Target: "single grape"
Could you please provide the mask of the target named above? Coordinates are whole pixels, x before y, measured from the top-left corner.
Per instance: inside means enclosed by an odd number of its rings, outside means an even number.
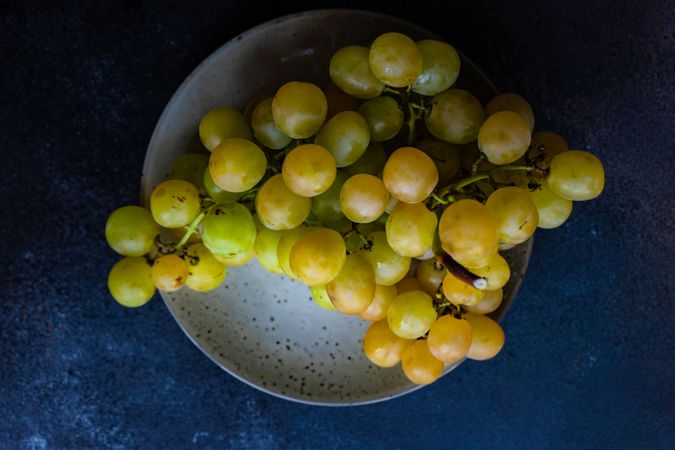
[[[225,265],[218,261],[208,249],[207,247],[200,243],[189,245],[186,252],[186,261],[188,262],[189,270],[186,284],[190,289],[201,292],[209,291],[218,287],[226,277],[227,269]]]
[[[201,120],[199,126],[199,134],[201,141],[206,148],[211,151],[227,139],[234,138],[251,139],[251,133],[247,121],[241,113],[231,108],[220,108],[209,111]]]
[[[480,149],[491,163],[499,165],[510,164],[522,157],[527,151],[529,147],[531,139],[531,132],[525,119],[515,112],[509,111],[500,111],[488,117],[482,125],[478,134],[478,145]]]
[[[498,253],[496,253],[485,267],[471,269],[471,272],[487,280],[487,290],[494,290],[502,288],[508,281],[510,277],[510,268],[506,260]]]
[[[255,255],[255,251],[253,247],[247,251],[237,256],[231,257],[227,257],[219,255],[214,253],[213,255],[218,261],[227,266],[242,266],[246,264],[252,260]]]
[[[165,292],[172,292],[177,290],[184,285],[187,279],[189,270],[188,264],[185,260],[174,254],[163,255],[157,258],[151,268],[151,278],[154,285],[158,290]]]
[[[472,329],[473,335],[470,348],[466,356],[470,359],[477,360],[486,360],[496,356],[503,347],[505,338],[504,333],[500,325],[489,317],[483,315],[471,313],[468,313],[463,316],[470,324]]]
[[[242,193],[234,192],[230,192],[223,189],[216,185],[212,178],[210,173],[210,169],[207,167],[203,173],[203,185],[208,195],[214,200],[219,203],[232,202],[237,201],[242,195]]]
[[[393,285],[403,279],[408,272],[411,264],[411,258],[400,256],[392,249],[387,242],[385,231],[376,231],[368,236],[368,240],[373,242],[369,249],[358,252],[370,262],[375,271],[375,275],[377,284],[386,285]]]
[[[305,139],[310,137],[318,131],[324,123],[327,113],[327,100],[322,90],[312,83],[293,81],[282,85],[273,97],[272,110],[274,121],[284,134],[294,139]]]
[[[450,45],[444,42],[436,40],[422,40],[416,42],[418,50],[422,56],[422,70],[412,85],[412,90],[419,94],[427,96],[434,96],[444,91],[452,86],[455,82],[459,75],[460,69],[460,58],[456,50]]]
[[[413,277],[407,277],[400,281],[395,285],[398,294],[401,294],[405,292],[414,291],[424,291],[424,288],[417,278]]]
[[[437,262],[435,258],[432,258],[421,262],[417,267],[416,277],[425,292],[426,292],[433,297],[439,289],[447,272],[445,268]]]
[[[422,339],[416,341],[406,348],[402,356],[402,365],[403,371],[407,378],[415,384],[422,385],[429,384],[435,381],[442,375],[444,368],[443,363],[434,357],[429,350],[426,340]]]
[[[386,320],[380,320],[372,323],[366,332],[363,338],[363,345],[364,353],[369,360],[374,364],[380,367],[392,367],[399,363],[406,348],[411,345],[415,341],[401,338],[394,334],[390,329]]]
[[[393,152],[387,161],[383,171],[383,181],[388,191],[398,200],[405,203],[420,203],[426,199],[437,185],[439,177],[437,168],[431,158],[423,152],[413,147],[402,147]]]
[[[428,155],[435,164],[438,171],[439,178],[439,182],[443,184],[446,183],[456,175],[460,168],[462,158],[460,148],[456,145],[445,142],[435,138],[425,138],[417,143],[416,147]]]
[[[290,190],[285,184],[281,174],[277,174],[268,179],[262,186],[256,195],[255,204],[255,208],[259,219],[267,228],[275,230],[289,230],[295,228],[304,222],[310,213],[311,205],[311,199],[297,195]]]
[[[461,304],[475,304],[481,301],[484,295],[484,291],[478,289],[460,280],[451,273],[447,273],[443,281],[442,288],[444,296],[451,302],[458,305]]]
[[[283,231],[271,230],[262,225],[258,229],[256,240],[253,248],[260,264],[264,269],[270,272],[278,274],[283,274],[284,272],[279,262],[277,254],[277,249],[280,241],[284,233]]]
[[[531,133],[533,131],[535,122],[534,114],[532,109],[528,102],[520,95],[513,93],[502,93],[491,99],[485,107],[485,112],[488,117],[500,111],[510,111],[519,114],[526,122]]]
[[[336,163],[331,153],[322,146],[314,144],[305,144],[297,147],[290,151],[286,156],[283,162],[282,169],[282,176],[287,187],[296,194],[305,197],[312,197],[320,194],[326,191],[333,183],[336,177]]]
[[[540,152],[544,157],[544,162],[550,164],[550,161],[558,154],[569,150],[567,143],[560,135],[550,131],[540,131],[533,134],[528,152],[528,155],[532,158],[536,157]]]
[[[357,98],[352,96],[341,89],[336,85],[334,83],[330,82],[324,91],[327,101],[327,119],[330,119],[338,113],[344,111],[358,111],[362,101]]]
[[[254,109],[251,116],[251,126],[255,139],[263,145],[271,149],[282,149],[288,145],[292,139],[281,130],[274,121],[272,110],[273,97],[268,97],[261,101]]]
[[[342,170],[337,170],[335,180],[327,190],[311,199],[311,211],[317,218],[325,223],[329,223],[338,221],[344,217],[340,204],[340,192],[345,181],[349,178],[349,174]]]
[[[199,194],[196,188],[188,182],[183,180],[167,180],[158,185],[152,192],[150,200],[150,210],[155,221],[161,226],[168,228],[179,228],[190,224],[200,212],[200,203]]]
[[[310,286],[324,285],[332,280],[339,274],[346,257],[345,243],[341,235],[337,231],[326,228],[319,228],[301,236],[293,246],[289,256],[289,262],[292,272],[304,283]]]
[[[372,222],[382,215],[389,200],[389,194],[384,184],[381,179],[375,176],[367,174],[359,174],[351,177],[344,182],[340,192],[340,207],[347,218],[353,222],[362,223]]]
[[[143,305],[149,301],[154,294],[155,290],[151,275],[151,268],[143,257],[125,257],[116,263],[110,271],[108,279],[108,287],[111,294],[116,301],[122,305],[128,307],[138,307]]]
[[[324,284],[310,287],[310,292],[315,303],[322,308],[326,310],[333,311],[337,310],[330,300]]]
[[[267,168],[267,159],[263,150],[250,140],[235,138],[223,140],[212,152],[209,163],[209,170],[215,184],[222,189],[231,192],[244,192],[256,185],[263,177]]]
[[[337,310],[346,314],[361,314],[369,307],[374,297],[375,291],[375,274],[373,268],[367,260],[358,254],[352,254],[347,256],[338,275],[333,280],[326,284],[326,289],[331,300]]]
[[[472,331],[470,323],[466,320],[456,318],[450,315],[445,315],[434,322],[431,327],[428,334],[427,343],[429,350],[434,357],[443,362],[452,363],[459,361],[466,356],[471,344],[472,338]]]
[[[254,112],[258,105],[263,102],[267,98],[271,98],[264,95],[257,95],[250,99],[247,104],[243,112],[243,115],[247,122],[250,123]]]
[[[573,208],[573,202],[558,195],[550,189],[546,180],[539,180],[540,188],[533,190],[526,189],[528,194],[534,203],[537,209],[539,218],[538,227],[544,229],[549,229],[556,228],[563,224],[570,216]]]
[[[330,151],[335,159],[337,167],[345,167],[357,161],[365,151],[370,142],[370,134],[366,120],[358,112],[350,111],[344,111],[337,114],[325,123],[316,136],[315,143],[324,147]]]
[[[187,181],[194,185],[199,190],[205,187],[201,175],[208,166],[209,156],[205,154],[197,153],[186,153],[178,157],[171,166],[170,177],[172,179],[179,179]]]
[[[288,276],[293,279],[299,280],[299,278],[293,271],[290,265],[290,255],[294,246],[301,237],[317,228],[311,227],[301,226],[284,232],[277,246],[277,256],[278,262],[283,272]]]
[[[390,329],[398,336],[407,339],[416,339],[424,335],[429,329],[437,317],[437,313],[433,306],[433,302],[431,296],[420,290],[413,290],[400,293],[391,303],[387,315]]]
[[[204,245],[213,253],[225,258],[232,258],[239,257],[251,250],[255,241],[257,231],[251,214],[246,207],[238,203],[228,202],[216,206],[204,219],[202,223],[202,236]]]
[[[399,203],[394,209],[387,220],[386,225],[386,232],[387,240],[391,248],[397,253],[403,256],[414,257],[418,257],[424,255],[427,251],[431,249],[438,221],[437,216],[426,207],[424,203],[409,204],[405,203]]]
[[[353,45],[341,48],[335,53],[331,59],[329,67],[329,71],[332,82],[342,90],[352,96],[362,99],[374,98],[380,95],[384,87],[384,83],[375,77],[371,69],[369,61],[369,49],[362,46]]]
[[[395,87],[405,87],[411,85],[419,75],[422,69],[422,56],[417,47],[414,41],[404,34],[393,32],[389,32],[381,35],[374,40],[370,47],[369,56],[370,68],[377,79],[388,85]]]
[[[578,150],[572,150],[556,155],[550,163],[550,173],[547,179],[548,185],[553,192],[566,199],[576,201],[590,200],[598,197],[604,188],[605,180],[604,168],[599,159],[589,152]]]
[[[356,175],[361,173],[365,173],[377,176],[382,173],[387,157],[386,152],[382,144],[375,142],[371,142],[359,159],[352,164],[344,168],[345,172],[351,175]]]
[[[528,194],[525,190],[517,187],[506,187],[495,190],[488,198],[486,205],[495,219],[500,242],[516,244],[524,242],[535,232],[538,224],[538,214],[536,206]]]
[[[451,88],[433,97],[431,101],[431,109],[425,120],[427,128],[433,136],[444,141],[455,144],[466,144],[476,139],[481,125],[485,119],[485,113],[481,104],[472,94],[464,90]]]
[[[498,289],[496,290],[488,290],[484,291],[484,295],[482,299],[476,303],[471,305],[465,303],[462,307],[468,311],[473,313],[480,314],[488,314],[496,310],[500,305],[502,301],[503,297],[503,289]]]
[[[364,118],[368,125],[371,139],[376,142],[380,142],[388,140],[396,136],[403,126],[404,120],[404,115],[394,98],[386,96],[382,96],[368,100],[361,105],[358,111]]]
[[[152,250],[155,237],[159,235],[160,228],[153,219],[151,214],[147,209],[137,206],[124,206],[115,210],[108,218],[105,228],[105,237],[110,247],[118,253],[124,256],[142,256],[148,253]]]
[[[375,293],[372,301],[368,308],[360,314],[360,317],[366,320],[375,321],[379,321],[386,318],[389,306],[393,300],[398,294],[396,286],[385,286],[376,284]]]

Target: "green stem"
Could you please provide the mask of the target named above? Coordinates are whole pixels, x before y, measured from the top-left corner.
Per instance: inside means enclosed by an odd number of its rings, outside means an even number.
[[[208,211],[210,211],[214,205],[213,206],[203,210],[198,214],[189,226],[181,239],[176,246],[176,250],[181,249],[187,242],[191,235],[195,232],[197,227],[203,218],[204,218]]]
[[[536,169],[532,166],[518,165],[515,166],[509,165],[507,166],[500,166],[484,172],[478,173],[447,186],[438,191],[436,195],[442,198],[447,198],[447,194],[460,190],[467,186],[476,182],[491,178],[495,173],[511,171],[532,171]]]
[[[391,88],[387,86],[384,86],[382,93],[390,93],[394,94],[398,96],[401,96],[401,92],[395,89]]]
[[[410,146],[414,144],[415,136],[415,129],[417,118],[418,118],[417,113],[414,108],[412,103],[408,103],[409,116],[407,126],[408,124],[408,133],[407,144]]]

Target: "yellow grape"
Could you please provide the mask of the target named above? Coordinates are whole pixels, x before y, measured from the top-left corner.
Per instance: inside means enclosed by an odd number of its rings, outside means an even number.
[[[478,289],[460,280],[451,273],[447,273],[443,279],[442,288],[444,296],[451,302],[458,305],[461,304],[475,304],[481,301],[484,295],[484,291]]]
[[[605,182],[604,168],[599,159],[589,152],[578,150],[573,150],[557,154],[550,163],[550,173],[547,179],[549,188],[558,195],[569,200],[582,201],[594,199],[603,191]]]
[[[284,233],[283,231],[271,230],[261,225],[258,229],[256,240],[253,248],[260,264],[267,271],[278,274],[283,274],[284,272],[279,262],[277,254],[277,249],[280,241]]]
[[[108,287],[111,294],[116,301],[122,305],[128,307],[138,307],[143,305],[149,301],[154,294],[155,290],[151,274],[151,269],[144,257],[125,257],[116,263],[110,271],[108,279]]]
[[[422,151],[413,147],[402,147],[393,152],[385,164],[382,177],[387,190],[398,200],[405,203],[420,203],[428,197],[436,186],[439,178],[438,171],[432,159]]]
[[[485,291],[482,299],[476,303],[471,305],[467,304],[461,306],[469,312],[479,314],[488,314],[496,310],[501,304],[503,297],[503,289],[498,289],[496,290],[487,290]]]
[[[544,155],[544,162],[549,163],[558,154],[569,150],[567,143],[560,135],[550,131],[540,131],[533,134],[528,152],[532,158],[540,152]]]
[[[472,338],[472,331],[470,323],[466,320],[456,318],[450,315],[446,315],[436,320],[430,329],[427,339],[427,343],[430,353],[437,359],[443,362],[453,363],[458,361],[466,356],[471,344]]]
[[[210,174],[215,184],[222,189],[231,192],[244,192],[256,185],[263,177],[267,168],[267,159],[263,150],[250,140],[238,138],[232,138],[223,141],[213,149],[209,162],[209,168]]]
[[[189,270],[188,263],[183,259],[174,254],[159,256],[155,261],[151,269],[151,276],[154,286],[161,291],[166,292],[172,292],[177,290],[185,284]]]
[[[298,280],[298,276],[293,271],[290,265],[290,255],[294,246],[301,237],[316,228],[311,227],[301,226],[285,232],[284,232],[279,241],[277,247],[277,256],[278,262],[284,273],[291,278]]]
[[[341,208],[346,217],[353,222],[362,223],[372,222],[382,215],[389,201],[389,193],[381,179],[375,176],[368,174],[357,174],[347,179],[342,186],[339,199]]]
[[[268,179],[261,187],[256,196],[255,203],[255,208],[259,219],[264,226],[273,230],[289,230],[298,227],[309,215],[311,208],[311,199],[309,198],[300,196],[292,192],[286,185],[281,174],[277,174]]]
[[[158,185],[152,192],[150,200],[150,210],[155,221],[161,226],[168,228],[179,228],[190,224],[200,212],[200,203],[199,194],[196,188],[188,182],[183,180],[167,180]]]
[[[525,190],[517,187],[505,187],[496,190],[488,198],[486,205],[495,219],[500,242],[507,243],[516,244],[524,242],[533,234],[537,227],[539,218],[537,209],[533,201]]]
[[[428,294],[420,290],[414,290],[401,293],[391,302],[387,315],[390,330],[402,338],[411,339],[415,339],[424,335],[429,329],[437,317],[437,313],[433,306],[433,300]]]
[[[297,147],[290,151],[284,159],[282,167],[282,176],[287,187],[296,194],[305,197],[312,197],[320,194],[326,191],[333,183],[336,177],[336,163],[331,153],[322,146],[314,144],[305,144]]]
[[[240,112],[230,108],[220,108],[209,111],[201,120],[199,126],[199,136],[204,146],[211,151],[223,141],[227,139],[234,138],[251,139],[251,133],[245,118]]]
[[[239,258],[251,250],[255,241],[257,232],[253,217],[248,209],[240,203],[228,202],[216,205],[202,221],[202,239],[204,244],[212,253],[224,258]]]
[[[319,228],[301,236],[292,248],[289,257],[289,261],[292,272],[304,283],[310,286],[323,285],[329,282],[338,275],[346,258],[346,251],[344,239],[337,231],[326,228]]]
[[[208,167],[204,170],[202,179],[204,188],[209,196],[210,197],[218,202],[218,203],[233,202],[237,201],[243,194],[242,193],[230,192],[223,189],[216,185],[212,178],[210,173],[210,169]]]
[[[474,360],[485,360],[490,359],[497,355],[504,345],[505,335],[500,325],[492,319],[484,315],[468,313],[463,316],[471,325],[473,336],[467,357]]]
[[[491,99],[485,107],[485,112],[488,117],[500,111],[510,111],[519,114],[526,122],[531,132],[533,131],[535,122],[534,114],[532,109],[528,102],[520,95],[513,93],[502,93]]]
[[[351,45],[339,49],[332,57],[329,66],[329,72],[332,82],[342,90],[348,94],[361,99],[367,99],[379,96],[382,92],[384,87],[384,83],[376,78],[371,69],[369,61],[369,49],[365,47],[356,45]]]
[[[405,292],[414,291],[425,291],[423,286],[416,278],[412,277],[407,277],[400,281],[395,285],[398,294],[401,294]]]
[[[352,111],[344,111],[337,114],[325,123],[316,136],[315,143],[324,147],[331,152],[336,162],[337,167],[345,167],[357,161],[364,153],[370,142],[370,133],[367,122],[358,112]]]
[[[506,260],[497,252],[490,260],[487,266],[480,268],[471,269],[471,272],[487,280],[487,290],[494,290],[502,288],[508,281],[510,277],[510,268]]]
[[[118,253],[124,256],[142,256],[148,253],[152,250],[155,237],[158,236],[160,229],[157,223],[153,219],[152,215],[147,209],[137,206],[124,206],[115,210],[109,217],[106,223],[105,230],[105,236],[110,247]]]
[[[442,283],[447,271],[444,267],[436,262],[435,258],[431,258],[420,263],[417,268],[416,277],[425,292],[426,292],[433,297],[435,295]]]
[[[548,183],[544,180],[539,180],[541,187],[535,190],[526,190],[536,207],[539,215],[538,227],[544,229],[549,229],[556,228],[563,224],[569,217],[572,213],[573,205],[572,201],[559,196],[548,187]]]
[[[216,259],[210,251],[202,243],[198,243],[188,246],[186,253],[186,259],[188,263],[189,269],[186,285],[193,290],[202,292],[212,290],[218,287],[226,277],[227,271],[226,266]]]
[[[326,285],[326,289],[331,300],[337,310],[346,314],[361,314],[368,308],[374,298],[375,290],[375,274],[373,269],[369,262],[359,254],[352,254],[347,256],[338,275]]]
[[[412,85],[412,90],[417,93],[427,96],[434,96],[451,87],[455,82],[459,75],[460,67],[460,59],[456,50],[450,45],[444,42],[436,40],[423,40],[415,42],[422,57],[422,70]]]
[[[323,309],[331,311],[335,311],[336,309],[332,303],[330,299],[326,290],[325,285],[319,285],[310,287],[310,292],[315,303]]]
[[[387,242],[385,231],[376,231],[368,236],[372,243],[371,249],[359,251],[361,255],[368,260],[374,269],[377,284],[386,285],[394,285],[405,277],[409,270],[411,263],[411,258],[400,256],[392,249]]]
[[[430,103],[431,109],[425,120],[428,131],[437,138],[453,144],[467,144],[476,139],[481,125],[485,119],[485,115],[482,105],[472,94],[465,90],[450,88],[433,97]]]
[[[404,123],[404,115],[394,98],[386,96],[382,96],[367,101],[362,104],[358,111],[363,116],[367,123],[369,128],[371,140],[375,142],[382,142],[391,139],[398,134]]]
[[[272,112],[274,121],[284,134],[294,139],[305,139],[310,137],[318,131],[324,123],[327,113],[327,101],[323,91],[314,84],[306,82],[293,81],[282,85],[274,95],[272,105]]]
[[[494,164],[501,165],[509,164],[514,162],[523,156],[528,150],[531,140],[531,131],[525,119],[520,115],[511,111],[501,111],[495,113],[487,118],[480,128],[478,135],[478,145],[482,153],[486,155],[488,161]]]
[[[406,348],[402,356],[402,365],[403,371],[406,376],[412,383],[420,385],[430,384],[436,380],[443,374],[444,364],[432,355],[425,339],[416,341]]]
[[[251,126],[253,130],[253,134],[256,140],[266,147],[273,149],[282,149],[288,145],[292,139],[283,132],[276,124],[273,118],[272,107],[273,97],[268,97],[261,101],[255,108],[252,113],[251,120]]]
[[[398,295],[397,288],[394,286],[385,286],[376,284],[375,293],[372,301],[368,308],[360,314],[360,317],[366,320],[379,321],[386,318],[389,306],[393,299]]]
[[[380,367],[392,367],[399,363],[406,348],[411,345],[414,341],[398,337],[390,330],[386,320],[381,320],[372,323],[366,332],[363,338],[363,345],[364,353],[369,360],[374,364]]]
[[[377,79],[388,85],[395,87],[405,87],[411,85],[419,75],[422,69],[422,56],[414,41],[402,33],[390,32],[381,35],[374,40],[370,47],[369,56],[370,68]]]
[[[242,266],[246,264],[251,261],[256,254],[254,249],[252,246],[249,250],[237,256],[231,257],[226,257],[213,252],[213,256],[220,262],[228,266]]]
[[[409,204],[405,203],[399,203],[393,210],[386,222],[386,232],[387,240],[391,248],[397,253],[403,256],[414,257],[418,257],[424,255],[432,246],[438,220],[436,215],[427,208],[424,203]]]

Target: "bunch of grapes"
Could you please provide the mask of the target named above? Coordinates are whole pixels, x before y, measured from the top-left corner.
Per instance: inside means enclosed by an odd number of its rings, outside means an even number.
[[[501,252],[527,241],[537,228],[557,228],[570,216],[573,202],[597,198],[605,184],[601,161],[586,151],[570,150],[561,136],[544,130],[533,134],[534,114],[526,99],[511,93],[498,95],[484,106],[470,92],[454,87],[460,70],[460,58],[452,45],[436,40],[414,41],[400,33],[385,33],[374,40],[369,47],[354,45],[338,49],[329,64],[331,83],[325,91],[310,82],[294,81],[280,86],[273,97],[254,99],[243,113],[230,108],[212,109],[200,120],[199,135],[208,153],[183,155],[172,165],[172,178],[154,187],[148,209],[128,205],[113,211],[106,225],[106,241],[124,258],[112,268],[108,281],[110,292],[120,304],[134,308],[147,302],[157,289],[168,293],[183,287],[203,292],[217,288],[226,277],[227,267],[245,264],[255,257],[264,269],[306,283],[319,306],[372,321],[363,339],[364,354],[377,366],[390,367],[401,362],[404,373],[415,384],[430,384],[442,374],[445,366],[466,358],[484,360],[494,357],[504,345],[504,334],[499,324],[486,315],[498,309],[511,270]]]

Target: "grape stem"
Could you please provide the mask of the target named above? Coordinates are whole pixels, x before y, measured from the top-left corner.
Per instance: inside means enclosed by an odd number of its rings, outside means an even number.
[[[201,211],[195,218],[188,227],[185,233],[181,239],[176,245],[175,250],[179,250],[186,244],[190,237],[196,230],[198,226],[203,219],[217,204],[209,207]]]
[[[436,254],[437,261],[441,264],[458,279],[463,282],[472,286],[477,289],[485,289],[487,286],[487,280],[471,272],[456,261],[448,254]]]
[[[418,118],[418,114],[411,103],[408,103],[408,108],[409,116],[407,126],[408,124],[408,133],[407,144],[410,146],[414,144],[415,138],[415,130],[416,122]]]
[[[434,198],[439,197],[445,199],[449,193],[461,191],[464,188],[476,182],[492,178],[497,173],[511,171],[525,171],[529,172],[535,170],[535,167],[523,165],[509,165],[507,166],[500,166],[484,172],[477,173],[471,176],[458,181],[458,182],[451,184],[441,189],[436,193]]]

